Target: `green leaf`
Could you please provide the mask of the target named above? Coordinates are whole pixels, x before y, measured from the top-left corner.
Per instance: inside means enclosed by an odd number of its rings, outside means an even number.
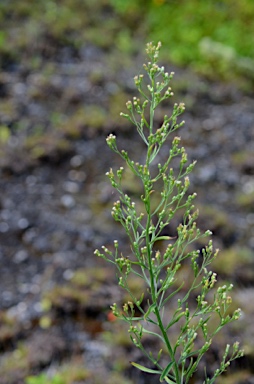
[[[140,370],[144,372],[155,374],[160,374],[161,372],[161,371],[150,369],[134,362],[131,362],[132,365]]]
[[[157,305],[158,304],[154,303],[151,305],[150,306],[147,311],[144,315],[144,320],[148,319],[147,318],[150,314],[150,313],[154,312],[154,308],[155,309]]]
[[[166,380],[166,377],[171,369],[174,363],[174,361],[173,361],[169,363],[163,371],[160,377],[160,381],[163,382],[161,381]],[[169,382],[172,383],[172,381]]]
[[[165,343],[165,341],[161,335],[155,332],[150,331],[144,328],[143,327],[143,332],[147,334],[153,335],[159,338],[159,340],[160,338],[162,342]]]
[[[165,377],[164,380],[169,384],[176,384],[175,381],[170,380],[168,377]]]
[[[164,240],[169,240],[174,239],[177,237],[164,236],[160,236],[154,239],[154,243],[155,241]]]

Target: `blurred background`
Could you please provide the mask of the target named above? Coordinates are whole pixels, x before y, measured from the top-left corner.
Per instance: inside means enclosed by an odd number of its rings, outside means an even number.
[[[109,307],[114,301],[121,304],[126,297],[118,288],[114,270],[93,255],[93,250],[103,244],[109,247],[117,237],[123,250],[129,252],[122,229],[111,219],[111,204],[117,199],[104,175],[109,167],[122,165],[104,142],[109,132],[116,134],[120,144],[138,160],[143,149],[134,130],[127,121],[119,117],[119,112],[124,111],[126,101],[136,94],[133,77],[142,71],[146,42],[162,42],[161,61],[168,70],[176,73],[171,85],[175,94],[174,102],[186,103],[185,126],[179,134],[191,160],[199,160],[191,178],[193,191],[198,193],[196,204],[200,211],[199,227],[214,231],[214,244],[222,250],[213,267],[220,277],[220,283],[234,282],[233,309],[242,307],[243,317],[217,338],[204,364],[213,369],[224,350],[224,345],[239,340],[245,350],[245,357],[236,362],[223,377],[217,380],[217,384],[254,384],[254,299],[254,7],[253,0],[61,0],[57,1],[47,0],[1,0],[0,5],[0,246],[0,384],[102,384],[155,384],[155,378],[131,368],[129,361],[144,362],[140,353],[131,343],[124,325],[113,321]],[[134,179],[127,175],[126,189],[134,195],[140,194]],[[203,365],[193,380],[195,384],[202,383]],[[140,292],[144,286],[133,278],[132,289]],[[158,114],[158,125],[162,115],[171,108],[170,104]],[[147,348],[153,348],[153,341],[147,338]]]

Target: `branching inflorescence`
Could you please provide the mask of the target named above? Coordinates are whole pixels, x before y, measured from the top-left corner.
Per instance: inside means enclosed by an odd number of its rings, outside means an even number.
[[[194,209],[193,201],[197,194],[188,194],[190,182],[188,176],[192,171],[196,162],[188,164],[185,148],[180,145],[181,139],[177,136],[172,139],[165,162],[161,165],[158,161],[162,147],[169,145],[168,136],[183,126],[184,122],[178,123],[177,119],[185,111],[184,103],[174,104],[171,116],[165,115],[162,124],[156,129],[155,122],[155,111],[159,104],[174,96],[169,85],[174,73],[168,73],[157,64],[161,44],[155,45],[148,43],[146,51],[150,61],[144,67],[147,76],[137,75],[134,80],[141,97],[127,102],[127,113],[120,114],[135,125],[140,136],[146,146],[146,156],[143,164],[133,161],[125,150],[118,150],[115,135],[110,134],[107,139],[108,146],[122,158],[131,172],[141,181],[142,191],[139,200],[134,201],[124,190],[122,183],[125,169],[122,167],[114,172],[111,168],[107,175],[113,187],[118,191],[119,199],[113,204],[112,213],[114,220],[121,223],[129,239],[131,254],[126,257],[119,251],[118,240],[114,241],[113,252],[103,246],[101,251],[96,250],[95,254],[114,264],[118,273],[119,285],[128,292],[131,299],[120,308],[114,303],[111,308],[114,315],[128,323],[130,337],[135,346],[139,348],[150,361],[149,368],[133,362],[133,366],[147,373],[159,375],[160,381],[172,384],[187,384],[211,345],[214,337],[224,326],[240,317],[240,308],[230,313],[228,309],[231,303],[230,291],[233,285],[226,285],[216,288],[216,274],[209,270],[209,265],[219,252],[213,249],[212,240],[200,251],[193,246],[202,239],[211,235],[209,230],[203,233],[196,225],[198,211]],[[227,345],[221,362],[213,373],[204,373],[204,383],[214,383],[217,377],[226,370],[231,361],[243,355],[236,342],[233,346]],[[133,274],[143,280],[147,288],[137,297],[129,287],[128,278]],[[149,351],[144,347],[143,337],[148,334],[159,341],[161,346],[158,351]],[[179,224],[176,229],[176,236],[170,236],[167,231],[171,222],[177,217]],[[191,280],[179,282],[183,265],[188,267]],[[169,319],[165,314],[170,303],[177,303]],[[162,253],[157,246],[157,241],[162,241],[166,244]],[[171,338],[170,331],[174,326],[174,338]],[[177,167],[171,165],[178,159]]]

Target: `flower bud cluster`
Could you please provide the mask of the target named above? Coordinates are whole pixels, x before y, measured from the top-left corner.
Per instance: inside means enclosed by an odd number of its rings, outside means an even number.
[[[179,141],[178,140],[174,140],[177,139],[176,137],[173,141],[172,144],[172,148],[170,150],[170,157],[172,158],[177,156],[181,154],[182,152],[182,148],[179,148],[178,145]]]
[[[116,152],[117,150],[116,140],[116,136],[112,134],[110,134],[106,139],[106,141],[108,145],[110,148],[111,149]]]
[[[121,204],[119,200],[117,200],[114,204],[112,208],[111,214],[115,221],[119,221],[121,219],[122,213],[121,208]]]
[[[166,99],[175,95],[174,94],[171,90],[171,87],[168,87],[168,88],[164,94],[164,99]]]
[[[116,172],[119,179],[121,182],[122,176],[124,169],[125,168],[121,167],[116,171],[118,172]]]
[[[133,317],[135,314],[135,308],[133,302],[129,301],[126,304],[125,302],[123,306],[123,310],[128,316],[131,315]]]
[[[187,154],[184,149],[182,152],[182,157],[180,163],[180,165],[185,165],[183,164],[187,163],[187,159],[188,159]]]
[[[140,88],[142,84],[144,77],[144,75],[142,74],[140,75],[138,75],[134,77],[134,81],[137,88]]]
[[[241,316],[242,312],[240,308],[239,308],[235,310],[232,317],[234,320],[238,320]]]
[[[97,248],[94,252],[95,255],[102,258],[106,260],[109,260],[109,257],[105,255],[109,255],[111,258],[113,255],[113,254],[109,249],[104,246],[102,246],[103,253],[101,252],[100,252]]]
[[[110,307],[114,316],[119,317],[121,315],[116,303],[113,303]]]
[[[116,258],[115,261],[118,266],[120,272],[123,272],[124,269],[126,271],[124,272],[127,277],[131,271],[131,262],[128,258],[124,258],[123,256],[120,258]]]
[[[154,58],[154,59],[158,59],[159,52],[162,45],[161,42],[158,42],[156,47],[152,42],[148,42],[150,43],[147,43],[146,48],[146,52],[148,56]]]
[[[195,166],[196,162],[197,161],[193,161],[192,163],[187,166],[185,173],[188,174],[192,172]]]
[[[169,260],[170,262],[171,257],[172,259],[174,249],[174,245],[173,244],[169,244],[166,249],[164,253],[163,258],[165,260]]]
[[[106,176],[110,179],[111,184],[113,188],[116,188],[118,185],[115,179],[115,176],[113,171],[111,167],[110,171],[106,172]]]

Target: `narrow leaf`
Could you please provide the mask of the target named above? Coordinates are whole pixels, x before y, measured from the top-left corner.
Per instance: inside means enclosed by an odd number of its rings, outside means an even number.
[[[160,377],[160,378],[161,383],[164,379],[165,381],[165,379],[172,367],[174,363],[173,361],[169,363],[163,371]]]
[[[143,332],[147,334],[153,335],[159,338],[159,340],[160,338],[162,342],[165,343],[165,341],[161,335],[155,332],[150,331],[144,328],[143,327]]]
[[[155,303],[151,305],[150,306],[144,316],[144,320],[148,319],[147,318],[150,314],[150,313],[154,312],[154,308],[155,309],[157,304]]]
[[[131,362],[132,365],[140,370],[144,372],[155,374],[160,374],[161,372],[161,371],[150,369],[134,362]]]
[[[164,240],[169,240],[174,239],[177,237],[163,236],[158,236],[160,237],[156,237],[154,240],[155,243],[155,241]]]
[[[164,380],[169,384],[176,384],[175,381],[170,380],[168,377],[165,377]]]

